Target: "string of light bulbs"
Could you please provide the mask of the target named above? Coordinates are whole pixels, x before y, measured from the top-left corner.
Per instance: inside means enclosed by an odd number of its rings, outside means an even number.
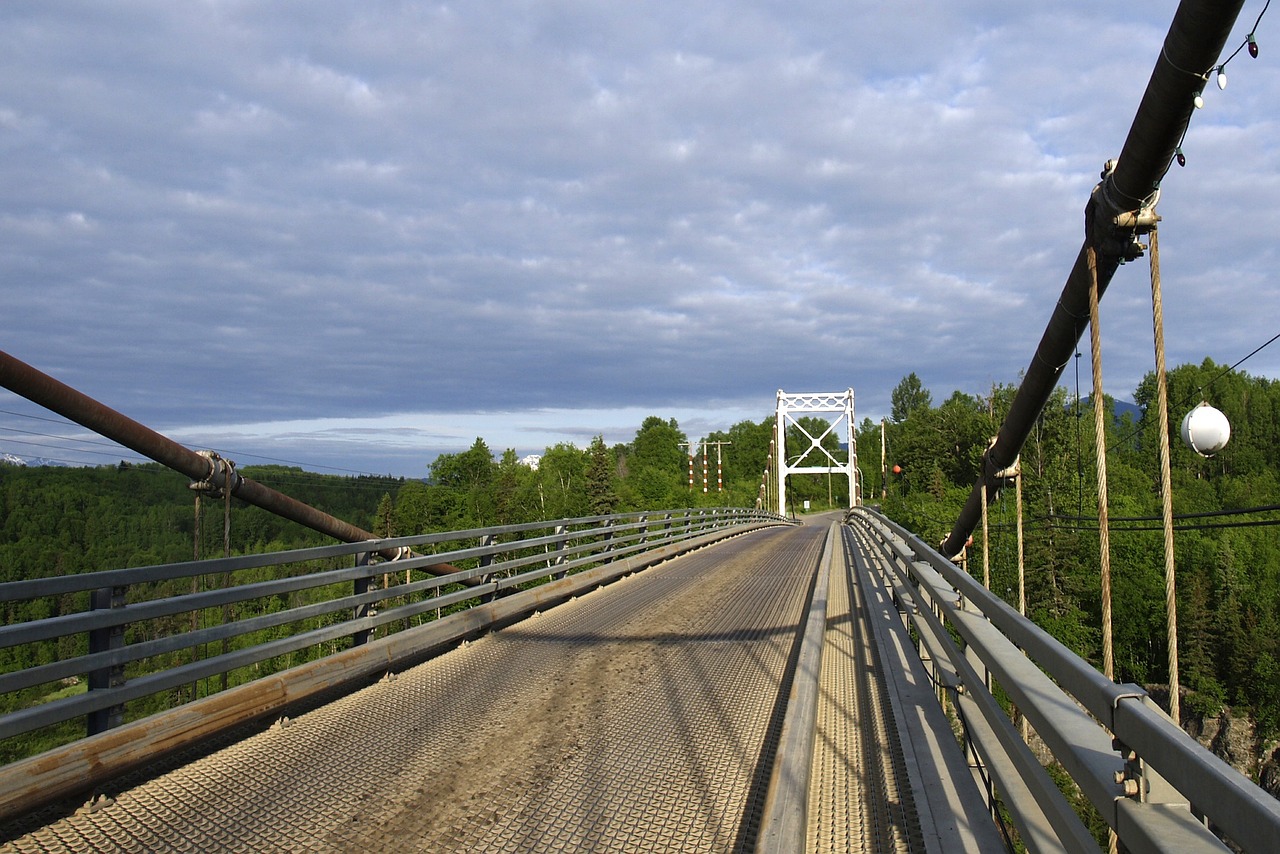
[[[1207,84],[1212,74],[1219,90],[1225,90],[1228,80],[1225,67],[1243,50],[1247,50],[1251,58],[1256,59],[1260,53],[1256,35],[1257,29],[1270,4],[1271,0],[1266,1],[1253,26],[1246,35],[1244,40],[1225,60],[1199,75]],[[1175,148],[1175,160],[1181,168],[1186,166],[1186,158],[1182,148],[1190,123],[1190,119],[1184,128],[1178,143]],[[1195,108],[1199,109],[1204,107],[1203,89],[1194,96],[1193,103]]]

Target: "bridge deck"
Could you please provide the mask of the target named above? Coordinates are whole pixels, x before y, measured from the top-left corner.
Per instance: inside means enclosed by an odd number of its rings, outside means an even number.
[[[504,628],[383,682],[325,705],[114,795],[114,802],[93,812],[81,811],[11,842],[11,851],[100,850],[747,851],[754,847],[798,649],[798,632],[819,562],[827,525],[762,531],[670,561],[518,624]],[[921,830],[905,769],[924,765],[897,745],[889,686],[876,687],[877,661],[860,591],[842,559],[831,589],[810,811],[810,850],[926,850],[936,850],[934,829]]]

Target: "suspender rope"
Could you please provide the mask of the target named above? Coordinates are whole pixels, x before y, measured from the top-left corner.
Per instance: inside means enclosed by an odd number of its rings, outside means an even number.
[[[1112,636],[1111,573],[1110,562],[1105,417],[1105,404],[1102,387],[1101,344],[1098,307],[1099,303],[1096,248],[1090,243],[1087,250],[1090,285],[1089,294],[1095,435],[1102,600],[1101,604],[1103,663],[1103,673],[1110,679],[1114,679],[1114,664]]]
[[[1150,230],[1150,255],[1158,412],[1162,512],[1164,536],[1165,577],[1165,601],[1167,620],[1169,711],[1171,718],[1180,726],[1180,709],[1174,549],[1169,428],[1163,320],[1157,229]]]
[[[983,543],[982,557],[983,573],[983,586],[990,590],[989,536],[987,492],[987,486],[985,481],[982,485],[982,511],[981,515]]]

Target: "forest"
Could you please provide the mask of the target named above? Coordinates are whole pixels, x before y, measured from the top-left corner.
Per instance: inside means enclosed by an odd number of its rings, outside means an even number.
[[[1226,704],[1256,719],[1262,738],[1280,736],[1280,456],[1280,383],[1225,369],[1209,361],[1181,366],[1168,373],[1180,680],[1184,693],[1182,708],[1209,717]],[[1096,665],[1101,662],[1101,600],[1095,434],[1092,406],[1058,387],[1022,450],[1028,616]],[[1151,686],[1168,685],[1163,549],[1154,374],[1146,376],[1133,394],[1137,410],[1105,420],[1116,679]],[[875,459],[870,502],[881,502],[886,512],[931,543],[946,537],[977,477],[982,453],[1017,390],[1014,386],[996,387],[986,399],[955,393],[937,407],[912,374],[894,390],[892,420],[885,425],[888,473],[879,471],[881,426],[863,422],[858,433],[859,461]],[[1016,547],[1014,491],[1006,488],[989,510],[992,589],[1016,604]],[[1231,442],[1211,459],[1200,456],[1178,440],[1182,416],[1203,399],[1223,412],[1231,423]],[[982,546],[979,532],[970,554]]]
[[[1205,361],[1169,372],[1180,666],[1184,708],[1208,716],[1226,704],[1257,719],[1261,735],[1280,736],[1280,449],[1280,384]],[[709,452],[709,490],[703,493],[701,455],[689,488],[688,437],[674,419],[647,418],[630,442],[609,447],[598,436],[584,449],[567,443],[546,449],[536,469],[521,463],[512,449],[496,455],[480,437],[468,450],[435,458],[426,480],[321,475],[286,466],[243,466],[243,474],[384,537],[636,510],[718,505],[747,506],[758,500],[774,419],[742,422],[699,439],[719,443],[724,490],[718,492],[716,447]],[[184,477],[156,465],[123,463],[95,468],[0,466],[0,581],[209,557],[294,548],[326,542],[324,537],[237,501],[230,502],[230,539],[223,541],[223,503],[207,499],[198,507]],[[1058,388],[1022,450],[1028,614],[1085,658],[1100,662],[1099,539],[1093,417],[1090,403]],[[1016,392],[1016,385],[995,386],[986,397],[955,392],[938,405],[913,373],[893,389],[891,418],[857,424],[856,440],[862,497],[935,544],[947,534],[975,480],[984,449]],[[1133,390],[1134,411],[1106,420],[1116,678],[1151,686],[1167,683],[1163,561],[1153,375]],[[991,505],[989,530],[992,588],[1016,601],[1015,495],[1008,489]],[[1200,457],[1176,439],[1182,415],[1203,398],[1225,413],[1233,426],[1230,444],[1213,458]],[[847,481],[837,474],[795,478],[788,488],[792,508],[847,507]],[[845,458],[833,432],[823,443],[838,458]],[[5,622],[30,618],[7,604]],[[805,427],[818,436],[827,425],[815,419]]]

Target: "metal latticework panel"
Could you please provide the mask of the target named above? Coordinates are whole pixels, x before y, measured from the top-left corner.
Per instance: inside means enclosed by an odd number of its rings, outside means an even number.
[[[787,511],[786,496],[787,477],[791,474],[830,474],[838,472],[847,476],[849,491],[849,508],[858,505],[859,491],[856,446],[854,434],[854,391],[850,388],[842,392],[796,393],[777,392],[777,407],[775,423],[777,450],[777,484],[778,512],[785,515]],[[827,429],[815,437],[796,416],[813,414],[836,414]],[[796,427],[810,444],[799,453],[787,453],[786,436],[788,427]],[[845,461],[840,460],[821,442],[830,434],[839,436],[842,429],[844,441],[848,450]],[[822,465],[802,464],[814,453],[827,464]]]

